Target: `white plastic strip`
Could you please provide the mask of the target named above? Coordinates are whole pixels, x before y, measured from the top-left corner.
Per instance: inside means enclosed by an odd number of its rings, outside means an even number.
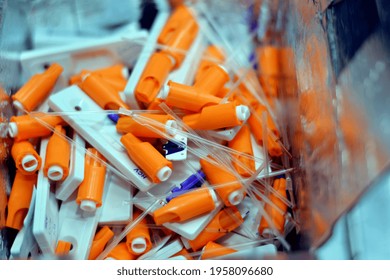
[[[104,111],[77,86],[71,86],[50,97],[49,101],[50,107],[54,110],[59,112],[86,111],[93,111],[102,113],[90,114],[75,114],[63,115],[62,118],[87,141],[93,146],[99,150],[107,160],[126,176],[130,180],[142,191],[146,191],[155,186],[139,169],[130,159],[126,151],[122,146],[120,140],[121,136],[116,130],[116,126],[107,116]]]
[[[140,109],[139,105],[134,95],[134,92],[140,78],[145,67],[148,62],[151,55],[154,52],[155,48],[156,41],[169,16],[169,12],[160,12],[156,17],[154,21],[153,26],[148,36],[147,40],[145,39],[145,45],[139,44],[140,47],[144,46],[142,50],[138,57],[137,61],[134,67],[125,89],[124,92],[126,99],[127,104],[129,104],[132,109]],[[128,40],[127,36],[125,39]]]

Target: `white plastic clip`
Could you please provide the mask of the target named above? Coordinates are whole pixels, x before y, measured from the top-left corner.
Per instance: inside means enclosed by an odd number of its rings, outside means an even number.
[[[99,221],[99,225],[119,225],[127,223],[132,217],[133,204],[132,201],[132,195],[133,187],[128,183],[123,180],[118,176],[110,172],[108,176],[110,179],[106,181],[105,188],[106,196],[103,202],[102,208],[102,212]]]

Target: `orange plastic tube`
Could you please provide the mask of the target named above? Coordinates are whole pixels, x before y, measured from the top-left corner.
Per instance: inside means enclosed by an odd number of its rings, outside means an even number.
[[[261,121],[260,120],[262,119],[261,115],[254,116],[256,115],[254,114],[253,114],[249,117],[248,122],[248,124],[253,135],[256,141],[259,145],[263,145],[263,125]]]
[[[199,28],[197,23],[188,8],[182,5],[175,9],[162,30],[158,38],[157,37],[157,42],[171,48],[167,48],[162,50],[162,52],[166,53],[173,57],[175,61],[174,69],[178,68],[181,64],[185,57],[185,53],[191,46],[197,35]]]
[[[169,81],[168,84],[169,92],[165,92],[163,98],[167,104],[167,105],[187,110],[193,112],[199,112],[205,107],[219,104],[222,99],[205,93],[201,93],[195,86],[190,86]]]
[[[152,247],[152,242],[151,242],[149,230],[147,226],[147,220],[145,216],[127,235],[126,238],[126,242],[129,252],[134,255],[140,255],[145,253],[149,251]],[[137,219],[137,218],[142,213],[138,210],[134,212],[133,217],[134,215],[133,220]]]
[[[195,82],[194,86],[200,93],[207,94],[215,96],[218,95],[230,78],[227,71],[224,67],[214,64],[209,66],[203,75]]]
[[[163,111],[160,106],[160,104],[164,103],[166,102],[158,98],[155,98],[152,102],[148,104],[147,109],[148,110],[154,110],[163,112]]]
[[[52,131],[33,117],[26,115],[16,116],[11,117],[9,127],[9,134],[15,141],[19,141],[24,140],[31,138],[35,138],[49,136],[52,132]],[[57,125],[61,124],[62,125],[66,124],[61,117],[42,114],[37,116],[42,122],[53,128]]]
[[[141,124],[135,120],[131,117],[124,116],[119,119],[116,125],[116,128],[118,132],[123,134],[130,133],[137,137],[154,138],[163,138],[163,137],[146,126]],[[175,123],[172,117],[166,114],[151,114],[145,113],[140,115],[142,116],[160,123],[165,124],[167,128],[172,126],[175,127]],[[155,128],[165,133],[167,131],[161,128],[156,126]]]
[[[283,152],[283,150],[279,142],[275,140],[275,139],[270,136],[272,135],[268,135],[267,140],[267,149],[270,156],[274,157],[278,157],[282,156]]]
[[[165,181],[169,178],[172,173],[172,169],[173,167],[172,163],[165,158],[148,142],[143,142],[131,133],[127,133],[127,134],[121,137],[121,142],[125,147],[127,151],[129,156],[134,162],[137,166],[141,168],[144,173],[155,183]]]
[[[234,253],[237,252],[237,251],[228,247],[223,246],[214,242],[210,241],[205,246],[202,251],[201,260],[210,259],[221,256]]]
[[[62,181],[68,176],[69,172],[69,164],[71,151],[71,147],[68,141],[64,138],[66,135],[65,129],[60,125],[55,127],[55,131],[49,140],[47,145],[45,162],[44,169],[44,173],[46,177],[53,181]]]
[[[35,150],[32,144],[28,141],[22,141],[20,142],[14,142],[11,150],[11,154],[15,162],[16,167],[21,173],[25,175],[29,175],[33,174],[40,169],[41,163],[42,163],[41,158]]]
[[[264,106],[260,104],[256,107],[255,111],[260,120],[262,119],[263,112],[266,112],[267,116],[267,126],[272,132],[276,137],[280,137],[280,133],[276,125],[268,111],[267,107]]]
[[[124,91],[125,88],[127,84],[127,80],[122,78],[111,77],[107,77],[103,76],[102,79],[113,88],[118,92]]]
[[[85,162],[84,179],[82,183],[80,184],[76,201],[80,206],[81,209],[88,212],[93,212],[102,205],[102,199],[104,188],[106,172],[105,159],[96,149],[92,148],[88,148],[88,152],[85,156]]]
[[[246,125],[244,125],[237,134],[234,139],[229,142],[228,146],[233,149],[241,153],[249,156],[253,156],[253,151],[252,146],[250,128]],[[243,165],[246,169],[242,167],[235,161],[233,161],[233,165],[239,174],[244,177],[250,177],[254,173],[255,169],[255,160],[239,155],[234,155],[232,156]]]
[[[12,228],[19,230],[23,227],[23,223],[28,211],[30,204],[32,196],[34,186],[37,180],[37,174],[29,175],[25,175],[17,170],[13,184],[8,202],[8,213],[6,221],[6,226]]]
[[[205,228],[194,240],[188,240],[188,244],[195,252],[201,248],[211,241],[214,241],[223,236],[227,233],[230,232],[238,227],[243,223],[243,219],[240,213],[237,208],[233,206],[234,207],[225,208],[218,213]]]
[[[275,227],[275,229],[269,225],[268,221],[262,216],[260,223],[259,228],[258,228],[260,235],[265,236],[283,234],[284,232],[285,218],[284,214],[281,214],[275,207],[279,208],[285,214],[287,210],[287,205],[278,197],[274,194],[272,192],[269,196],[269,198],[275,206],[268,204],[265,205],[264,210],[272,220],[272,222]],[[286,180],[283,178],[274,180],[273,188],[276,192],[283,197],[287,199],[286,190]]]
[[[278,86],[281,73],[280,65],[279,48],[272,46],[263,46],[258,48],[259,70],[260,82],[264,89],[267,96],[272,97],[277,97],[278,93]]]
[[[114,232],[107,226],[103,226],[95,236],[92,243],[88,259],[91,260],[95,260],[100,254],[104,249],[106,245],[114,235]]]
[[[102,68],[97,69],[92,72],[99,75],[100,75],[104,77],[108,77],[117,78],[127,79],[128,77],[128,72],[127,67],[123,64],[116,64],[114,65]]]
[[[283,88],[284,93],[289,97],[296,96],[297,92],[296,68],[295,61],[294,52],[292,48],[290,47],[285,47],[280,49],[280,61],[282,77],[282,81],[281,81]]]
[[[225,57],[225,56],[218,47],[214,45],[209,45],[206,49],[203,55],[207,57],[203,59],[202,59],[199,65],[198,70],[195,76],[195,83],[204,77],[203,75],[205,74],[210,66],[215,65],[224,61]],[[211,61],[211,59],[215,59],[215,61]]]
[[[102,78],[95,74],[88,74],[83,77],[82,81],[79,85],[80,88],[101,107],[105,110],[117,110],[121,108],[129,109],[129,106],[121,99],[117,90],[116,90]]]
[[[166,205],[154,211],[153,215],[156,225],[161,225],[168,222],[180,222],[185,221],[198,216],[209,212],[215,209],[215,204],[217,200],[216,196],[210,189],[206,188],[202,188],[184,194],[174,198]]]
[[[0,178],[1,176],[0,183],[0,230],[4,228],[6,224],[6,209],[8,205],[7,189],[8,187],[8,180],[5,179],[6,170],[4,170],[5,168],[2,170],[0,170]]]
[[[236,106],[236,103],[232,102],[224,104],[220,104],[212,106],[204,107],[200,113],[193,114],[187,115],[183,117],[183,122],[193,129],[198,130],[212,130],[236,126],[240,125],[247,120],[250,114],[248,107],[242,105]]]
[[[230,88],[226,87],[224,87],[215,95],[220,98],[224,98],[230,91]],[[232,100],[227,99],[230,101]]]
[[[139,102],[143,102],[148,104],[152,102],[160,91],[173,67],[174,63],[173,58],[166,54],[160,52],[152,54],[141,76],[135,89],[135,96]]]
[[[114,89],[119,92],[124,90],[126,86],[127,82],[128,81],[124,78],[112,76],[105,76],[97,74],[94,75],[96,75],[100,77],[100,78]],[[69,84],[72,85],[76,84],[77,85],[81,83],[82,81],[82,77],[90,73],[94,73],[95,72],[86,71],[82,71],[81,74],[74,76],[70,79]]]
[[[244,105],[251,106],[249,107],[255,108],[259,104],[257,100],[253,95],[248,89],[246,85],[243,83],[241,83],[238,88],[238,89],[234,94],[234,99],[238,101],[240,103]]]
[[[260,124],[259,126],[259,120],[262,120],[262,116],[265,111],[267,115],[267,126],[272,132],[276,137],[280,137],[280,133],[275,123],[268,112],[267,108],[260,104],[255,108],[255,113],[249,118],[248,122],[250,126],[257,129],[262,131],[262,127],[264,127]],[[254,116],[256,115],[257,117]]]
[[[267,121],[267,127],[271,130],[267,135],[267,148],[268,152],[271,156],[275,157],[282,156],[283,152],[282,148],[278,141],[274,138],[277,137],[280,137],[280,134],[275,124],[268,114]],[[249,127],[255,139],[259,145],[263,145],[263,124],[261,121],[263,112],[267,112],[264,106],[260,105],[255,109],[256,113],[251,115],[251,116],[248,120]],[[274,134],[274,137],[271,134],[271,132]]]
[[[200,160],[201,167],[206,176],[207,181],[213,185],[232,183],[225,186],[220,187],[216,187],[215,190],[226,206],[230,206],[237,205],[243,200],[244,196],[244,191],[242,185],[238,182],[236,177],[230,172],[221,166],[215,165],[204,159]]]
[[[12,96],[14,106],[22,110],[25,110],[29,112],[33,110],[45,100],[50,93],[54,87],[57,81],[63,70],[63,68],[58,64],[54,63],[44,72],[39,74],[34,75],[16,94]]]
[[[72,245],[72,243],[66,241],[60,240],[57,242],[57,246],[55,250],[55,254],[58,255],[68,255],[71,249]]]
[[[117,260],[135,260],[136,258],[136,256],[130,253],[125,242],[121,242],[123,243],[119,243],[107,256],[106,259]]]

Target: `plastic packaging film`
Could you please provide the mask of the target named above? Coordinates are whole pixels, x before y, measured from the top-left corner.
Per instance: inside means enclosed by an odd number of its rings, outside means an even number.
[[[351,207],[386,167],[390,151],[369,121],[371,113],[353,93],[356,89],[347,73],[338,77],[333,70],[331,36],[324,31],[319,14],[325,16],[327,5],[326,1],[305,5],[299,1],[208,1],[204,0],[166,10],[162,4],[157,4],[159,10],[150,30],[142,30],[137,23],[143,6],[121,8],[137,10],[126,17],[121,13],[115,20],[107,16],[98,19],[83,6],[73,8],[89,28],[76,31],[82,26],[66,26],[66,17],[53,30],[45,29],[43,14],[37,8],[39,21],[32,21],[31,45],[18,57],[2,42],[0,66],[7,68],[20,63],[23,73],[22,81],[13,81],[12,71],[2,75],[0,138],[1,175],[0,182],[0,258],[7,258],[14,235],[27,240],[28,232],[9,230],[6,224],[10,212],[18,207],[10,198],[16,196],[12,184],[16,167],[11,156],[11,147],[23,134],[39,155],[45,155],[38,144],[54,135],[68,145],[60,162],[51,157],[53,174],[59,174],[58,179],[49,181],[53,189],[41,197],[43,182],[39,179],[34,187],[40,190],[36,199],[59,202],[58,212],[49,214],[61,226],[50,231],[57,247],[47,249],[48,254],[36,255],[31,244],[30,258],[88,258],[94,241],[93,259],[165,259],[183,256],[188,259],[233,258],[273,258],[298,251],[313,251],[329,237],[335,221]],[[58,53],[69,55],[73,63],[63,63],[55,78],[46,73]],[[384,77],[386,65],[377,61],[366,84]],[[25,109],[23,95],[35,91],[34,109]],[[103,207],[116,205],[106,199],[120,199],[122,214]],[[119,13],[118,3],[101,1],[96,10],[112,5],[112,13]],[[68,230],[72,218],[77,226],[85,223],[85,230]],[[29,134],[28,125],[39,127],[40,135]],[[130,235],[134,243],[131,251],[123,240]],[[75,198],[82,185],[82,209]],[[26,87],[27,85],[52,84],[50,88]],[[32,209],[23,209],[18,215],[31,216]],[[10,5],[10,11],[18,11],[18,6]],[[111,233],[104,238],[102,228]],[[39,222],[36,214],[31,226]],[[22,97],[15,101],[10,98],[16,95]],[[40,7],[37,3],[24,9]],[[75,165],[85,172],[75,172]],[[9,23],[3,22],[2,33]],[[54,192],[61,186],[61,195]],[[86,33],[89,40],[81,42]],[[114,35],[107,35],[111,27]]]

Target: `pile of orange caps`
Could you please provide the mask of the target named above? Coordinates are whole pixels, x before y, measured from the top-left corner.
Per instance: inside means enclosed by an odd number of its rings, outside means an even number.
[[[163,206],[145,215],[140,209],[134,209],[133,219],[123,226],[127,231],[118,236],[108,224],[98,228],[90,247],[89,259],[136,259],[151,250],[155,245],[152,234],[178,236],[179,234],[164,227],[166,223],[182,223],[211,212],[216,208],[217,200],[224,204],[197,237],[192,240],[182,240],[184,248],[171,257],[181,256],[187,259],[207,259],[230,255],[243,249],[239,246],[225,246],[220,244],[221,237],[234,233],[243,226],[246,216],[238,208],[249,200],[259,207],[255,222],[257,230],[253,234],[252,241],[262,245],[273,244],[281,250],[289,249],[286,235],[296,227],[294,216],[294,203],[291,182],[291,169],[288,165],[290,155],[283,143],[286,127],[278,121],[277,106],[280,97],[293,94],[296,88],[292,51],[287,47],[259,46],[257,52],[258,73],[253,68],[244,76],[232,71],[225,62],[228,56],[224,47],[210,44],[205,50],[196,71],[192,84],[182,84],[168,79],[169,74],[180,67],[201,28],[196,17],[187,7],[179,5],[172,13],[157,39],[157,43],[163,47],[154,51],[146,65],[133,94],[144,112],[134,114],[121,95],[125,88],[129,75],[123,64],[93,70],[83,70],[70,77],[69,84],[77,86],[104,110],[117,111],[118,115],[116,130],[121,135],[120,141],[129,157],[158,188],[160,183],[169,181],[175,173],[174,163],[167,159],[161,147],[172,129],[188,137],[188,150],[193,144],[204,151],[198,157],[198,162],[204,178],[198,186],[164,202]],[[16,174],[8,200],[7,227],[21,230],[28,211],[38,173],[43,161],[43,172],[55,188],[56,183],[65,180],[69,173],[72,141],[67,137],[71,124],[64,121],[60,115],[33,111],[51,95],[54,87],[63,70],[62,65],[52,64],[43,73],[35,74],[12,96],[13,104],[22,113],[10,119],[9,134],[13,141],[11,154],[15,164]],[[88,145],[85,160],[84,180],[77,189],[77,202],[83,211],[91,212],[102,206],[106,168],[110,163],[97,148]],[[69,254],[72,246],[70,241],[58,240],[55,252],[63,256]],[[37,150],[41,137],[50,137],[44,161]],[[239,129],[231,140],[221,139],[212,134],[229,130],[234,128]],[[262,157],[255,156],[255,148],[261,151]]]

